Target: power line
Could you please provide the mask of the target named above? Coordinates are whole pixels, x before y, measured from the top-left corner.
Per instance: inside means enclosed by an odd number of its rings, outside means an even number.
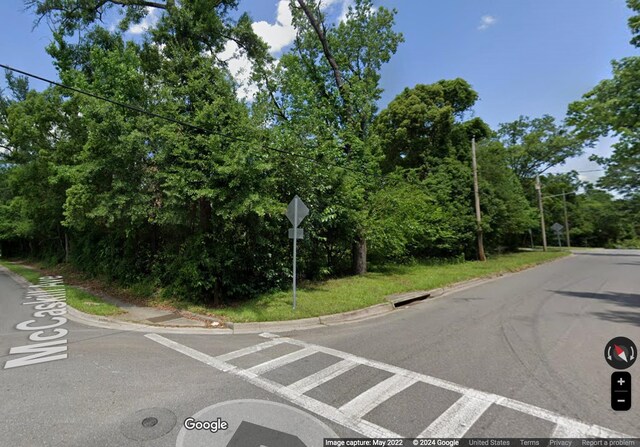
[[[144,114],[205,133],[220,136],[238,142],[251,144],[255,142],[243,138],[230,135],[208,129],[180,120],[165,115],[161,115],[130,104],[119,101],[69,86],[53,80],[22,70],[0,63],[0,67],[50,84],[77,93],[122,107],[129,110]],[[316,159],[312,157],[291,152],[270,146],[260,145],[261,148],[282,154],[307,160],[317,164],[334,167],[362,174],[362,171],[358,170],[335,163]]]

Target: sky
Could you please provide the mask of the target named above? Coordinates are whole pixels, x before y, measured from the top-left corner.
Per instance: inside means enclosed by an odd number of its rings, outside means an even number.
[[[500,123],[512,121],[522,115],[538,117],[546,113],[563,120],[569,103],[578,99],[601,80],[611,76],[611,60],[640,54],[629,42],[631,36],[626,22],[631,14],[624,0],[374,0],[374,5],[397,9],[396,30],[403,33],[405,41],[382,71],[381,84],[385,91],[379,105],[381,109],[406,87],[459,77],[466,79],[481,96],[473,112],[494,128]],[[51,32],[45,22],[34,28],[34,13],[24,10],[22,0],[0,0],[0,62],[57,80],[55,69],[44,49],[51,39]],[[254,22],[253,28],[270,46],[273,55],[277,57],[287,50],[295,35],[292,27],[286,0],[240,0],[239,11],[248,11]],[[604,139],[594,148],[589,148],[583,157],[569,160],[554,172],[599,169],[598,165],[588,161],[589,154],[609,155],[612,139]],[[326,15],[333,20],[341,20],[351,0],[324,0]],[[129,38],[136,38],[154,21],[151,17],[128,32]],[[601,172],[584,172],[582,178],[594,181]],[[232,68],[241,69],[244,61],[238,60]],[[231,43],[224,52],[231,55],[234,49]],[[45,86],[36,81],[31,86],[39,89]]]

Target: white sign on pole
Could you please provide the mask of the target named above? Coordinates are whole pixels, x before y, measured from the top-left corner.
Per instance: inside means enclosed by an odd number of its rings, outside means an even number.
[[[293,199],[289,204],[287,210],[287,216],[295,228],[299,225],[309,213],[309,209],[308,208],[297,195]]]
[[[297,229],[290,228],[288,231],[289,239],[294,239],[294,232],[296,236],[295,239],[304,239],[304,233],[302,228],[295,228]]]
[[[551,227],[551,228],[556,234],[558,242],[558,247],[562,246],[561,245],[561,233],[564,227],[560,224],[556,222]]]
[[[293,225],[293,229],[289,229],[289,238],[293,239],[293,309],[295,310],[296,306],[297,290],[296,292],[297,278],[297,267],[296,263],[297,259],[297,239],[303,239],[303,229],[299,229],[298,226],[310,212],[308,208],[297,195],[296,195],[289,204],[287,210],[287,216]]]
[[[551,228],[554,232],[559,233],[562,231],[564,227],[560,224],[558,223],[554,223],[551,227]]]

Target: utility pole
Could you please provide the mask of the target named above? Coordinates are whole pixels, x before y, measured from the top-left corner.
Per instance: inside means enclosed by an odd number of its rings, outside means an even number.
[[[565,224],[566,240],[567,248],[570,248],[571,244],[570,243],[570,235],[568,219],[567,207],[566,196],[565,192],[563,189],[562,195],[563,199],[564,217]]]
[[[535,187],[537,191],[538,197],[540,215],[541,223],[542,236],[543,246],[543,251],[547,251],[546,230],[545,228],[544,213],[542,198],[541,186],[540,181],[539,175],[536,175],[536,182]]]
[[[477,169],[476,153],[475,136],[472,140],[472,162],[474,183],[475,206],[477,225],[477,233],[478,255],[480,261],[486,261],[483,243],[483,234],[481,222],[481,215]]]

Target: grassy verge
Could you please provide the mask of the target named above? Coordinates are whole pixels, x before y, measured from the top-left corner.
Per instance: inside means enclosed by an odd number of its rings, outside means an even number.
[[[413,265],[398,265],[382,267],[363,276],[342,278],[323,282],[310,282],[302,284],[298,290],[297,309],[293,312],[291,291],[274,292],[231,306],[220,308],[213,308],[192,303],[180,298],[164,298],[148,284],[142,284],[137,287],[123,288],[110,284],[108,288],[109,295],[140,305],[186,310],[199,314],[208,315],[235,322],[251,322],[299,319],[349,311],[363,308],[384,302],[387,295],[417,290],[427,290],[446,286],[462,281],[516,271],[568,255],[567,251],[533,251],[494,256],[484,263],[472,261],[460,263],[420,263]],[[80,288],[67,285],[67,303],[78,310],[95,315],[116,315],[123,310]],[[77,284],[87,286],[92,290],[105,291],[105,282],[96,280],[82,280],[74,270],[56,269],[53,274],[61,274]],[[37,283],[41,273],[37,270],[17,263],[0,260],[0,264],[25,278],[32,283]]]
[[[76,309],[89,314],[104,316],[116,315],[124,312],[120,308],[107,302],[102,299],[76,287],[66,285],[66,300],[67,304]],[[38,284],[41,273],[37,270],[20,264],[11,262],[4,260],[0,260],[0,264],[15,273],[23,277],[32,284]]]
[[[363,308],[384,302],[387,295],[417,290],[428,290],[475,278],[491,276],[502,273],[513,272],[568,255],[568,252],[526,252],[496,256],[483,263],[470,261],[461,263],[440,265],[424,264],[386,267],[362,276],[337,279],[324,282],[303,284],[298,290],[297,305],[296,311],[292,311],[292,296],[291,291],[276,292],[253,299],[232,307],[213,309],[176,300],[153,299],[155,305],[166,305],[191,311],[197,313],[215,315],[234,322],[249,322],[290,320],[343,312]]]

